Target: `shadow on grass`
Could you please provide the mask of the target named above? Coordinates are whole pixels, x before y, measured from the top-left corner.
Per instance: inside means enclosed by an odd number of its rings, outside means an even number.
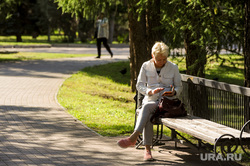
[[[81,72],[86,72],[88,75],[93,76],[102,76],[110,79],[114,81],[115,82],[122,84],[130,85],[130,69],[129,62],[117,62],[115,63],[111,63],[103,65],[99,65],[97,66],[84,68]]]
[[[92,76],[101,76],[109,78],[118,83],[130,85],[130,67],[129,62],[116,62],[118,63],[113,63],[97,66],[86,68],[82,70],[82,71],[87,73]],[[241,79],[241,76],[235,77],[231,77],[236,74],[238,75],[245,72],[243,71],[245,70],[234,67],[224,66],[220,66],[216,69],[212,70],[209,70],[210,74],[206,74],[206,78],[208,79],[215,80],[220,82],[224,82],[241,86],[245,85],[244,84],[244,78]],[[180,70],[181,75],[182,74],[186,74],[186,70]]]
[[[0,54],[15,54],[19,52],[16,51],[0,51]]]
[[[11,62],[21,61],[21,59],[11,59],[5,58],[7,59],[0,59],[1,64],[2,63],[6,63]]]

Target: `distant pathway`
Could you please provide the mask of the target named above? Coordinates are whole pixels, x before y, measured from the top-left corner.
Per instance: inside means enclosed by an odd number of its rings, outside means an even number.
[[[60,47],[42,48],[5,48],[0,48],[0,51],[13,51],[30,52],[38,52],[55,53],[61,53],[78,54],[97,54],[97,48],[93,45],[88,45],[90,46],[80,47]],[[120,47],[122,48],[116,47],[111,47],[112,52],[114,53],[114,57],[116,57],[118,55],[129,55],[129,47]],[[101,51],[102,55],[109,55],[109,54],[104,47],[103,49],[102,47]]]

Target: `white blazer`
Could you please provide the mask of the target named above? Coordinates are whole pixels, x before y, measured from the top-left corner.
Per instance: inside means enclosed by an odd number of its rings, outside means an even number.
[[[108,20],[105,16],[102,20],[98,19],[100,20],[97,20],[96,25],[98,29],[97,38],[107,38],[108,40],[109,36],[109,25]]]
[[[179,70],[177,65],[171,62],[167,61],[165,65],[161,70],[159,74],[159,76],[157,72],[153,61],[151,58],[151,60],[144,62],[140,70],[140,72],[138,76],[136,87],[138,91],[139,92],[145,96],[143,100],[143,103],[151,101],[156,101],[160,99],[164,91],[168,91],[170,90],[170,86],[173,85],[175,89],[176,93],[176,95],[172,97],[167,97],[171,99],[176,98],[180,95],[180,94],[183,88],[182,86],[181,77]],[[147,95],[149,91],[159,87],[164,88],[166,88],[164,90],[158,93],[151,96]]]

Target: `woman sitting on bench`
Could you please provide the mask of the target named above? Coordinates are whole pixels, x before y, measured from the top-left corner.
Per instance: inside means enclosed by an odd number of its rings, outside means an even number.
[[[139,114],[134,131],[128,138],[122,139],[117,142],[120,147],[125,148],[135,145],[138,137],[143,132],[143,142],[145,146],[145,150],[144,159],[148,161],[153,159],[150,146],[152,145],[153,137],[153,125],[150,121],[150,118],[154,112],[158,105],[159,100],[163,95],[171,99],[175,98],[181,93],[182,89],[181,77],[179,71],[178,66],[171,62],[167,61],[167,58],[169,53],[169,49],[167,45],[162,42],[156,42],[152,48],[152,59],[143,63],[137,81],[136,87],[139,92],[145,96],[142,103],[142,107]]]

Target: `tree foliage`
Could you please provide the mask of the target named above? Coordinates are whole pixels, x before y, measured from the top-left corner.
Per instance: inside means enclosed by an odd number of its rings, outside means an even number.
[[[243,35],[244,31],[243,27],[244,19],[243,0],[235,1],[220,1],[210,0],[206,1],[198,0],[170,0],[165,2],[161,5],[164,5],[162,12],[162,24],[168,33],[166,35],[166,39],[172,48],[181,47],[185,46],[185,44],[189,44],[186,50],[187,58],[187,71],[191,70],[189,74],[196,75],[204,77],[204,66],[206,63],[206,54],[215,55],[219,58],[220,51],[223,49],[236,53],[240,53],[240,48],[242,48],[243,42]],[[192,51],[188,52],[188,49],[194,50],[198,49],[194,55]],[[189,64],[189,59],[193,60]],[[199,72],[195,74],[195,71],[201,71]],[[233,47],[233,45],[237,45],[237,47]]]
[[[55,0],[53,1],[57,2],[59,7],[63,9],[61,10],[65,13],[71,13],[76,16],[79,17],[79,13],[82,13],[80,14],[88,19],[95,18],[100,12],[104,12],[107,13],[112,12],[109,10],[114,8],[113,7],[120,4],[121,2],[122,1],[112,0]]]
[[[68,1],[60,0],[54,0],[58,5],[58,7],[62,9],[63,13],[71,13],[73,17],[74,16],[79,19],[94,20],[96,20],[97,16],[102,12],[109,18],[110,28],[109,38],[109,42],[113,42],[114,28],[116,19],[117,11],[121,12],[119,13],[124,13],[123,8],[125,0],[78,0],[80,1],[72,0],[66,0]]]
[[[18,43],[22,41],[21,36],[23,34],[28,32],[33,33],[39,30],[35,22],[39,21],[38,20],[39,12],[38,8],[39,9],[36,5],[36,1],[22,0],[12,1],[14,0],[4,0],[6,1],[0,3],[0,7],[1,13],[0,12],[1,26],[1,31],[5,33],[6,34],[12,34],[16,35]]]
[[[190,74],[204,77],[204,69],[207,62],[207,54],[212,55],[216,55],[217,59],[220,58],[220,51],[223,49],[236,53],[241,54],[241,50],[243,45],[244,27],[244,0],[240,0],[236,1],[232,0],[221,0],[223,1],[210,0],[206,1],[202,0],[139,0],[116,1],[110,0],[101,1],[101,0],[90,1],[80,0],[82,1],[70,0],[66,1],[60,0],[56,0],[65,12],[72,12],[76,14],[79,10],[87,17],[93,16],[97,10],[109,10],[113,3],[122,3],[128,5],[128,13],[133,14],[134,19],[129,19],[130,23],[130,47],[132,51],[130,55],[136,59],[132,60],[140,65],[142,60],[147,60],[149,56],[144,55],[145,53],[143,49],[139,52],[140,48],[147,47],[147,54],[150,54],[150,47],[156,39],[164,40],[172,49],[185,47],[187,59],[187,73]],[[143,36],[146,43],[139,40],[135,41],[137,33]],[[162,37],[153,38],[151,32],[162,35]],[[146,31],[142,30],[142,27],[146,27]],[[133,79],[137,77],[138,71],[136,73]],[[160,11],[155,13],[152,11]],[[140,56],[145,56],[144,59]]]

